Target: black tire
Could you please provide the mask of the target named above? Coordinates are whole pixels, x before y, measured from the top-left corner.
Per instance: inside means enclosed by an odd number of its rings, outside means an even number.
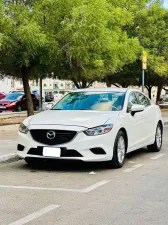
[[[154,144],[150,145],[147,146],[149,151],[154,152],[159,152],[161,150],[162,146],[162,141],[163,131],[162,126],[159,122],[156,129],[155,140]],[[158,137],[159,138],[157,135],[158,135],[158,132],[160,132],[160,144],[158,141]]]
[[[22,111],[22,107],[21,106],[17,106],[16,110],[17,112],[21,112]]]
[[[120,130],[117,135],[115,141],[113,151],[113,157],[111,161],[109,162],[109,166],[112,168],[121,168],[124,164],[126,154],[127,146],[126,141],[126,137],[124,132]],[[122,155],[123,158],[121,162],[121,159],[119,159],[118,150],[118,146],[119,140],[123,140],[124,142],[125,149],[123,154]]]
[[[37,111],[39,111],[39,106],[36,105],[34,110]]]

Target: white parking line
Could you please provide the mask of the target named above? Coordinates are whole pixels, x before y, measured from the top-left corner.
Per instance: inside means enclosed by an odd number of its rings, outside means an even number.
[[[17,189],[22,189],[35,190],[39,190],[54,191],[72,192],[83,193],[88,193],[95,189],[96,189],[101,186],[106,184],[107,183],[111,181],[109,180],[103,180],[99,182],[84,189],[74,189],[58,188],[42,187],[37,187],[21,186],[16,186],[4,185],[0,185],[0,188],[4,188]]]
[[[134,170],[143,166],[143,164],[137,164],[132,167],[125,170],[123,171],[126,172],[130,172]]]
[[[35,190],[39,190],[54,191],[58,191],[73,192],[80,192],[83,190],[73,189],[57,188],[43,187],[39,187],[23,186],[16,186],[4,185],[0,185],[0,188],[5,188],[18,189],[22,189]]]
[[[93,191],[95,189],[96,189],[101,186],[106,184],[107,183],[111,181],[109,180],[103,180],[91,186],[86,188],[81,191],[83,193],[87,193]]]
[[[165,154],[159,154],[149,159],[155,160],[161,158],[161,157],[167,155]]]
[[[45,214],[59,207],[59,205],[56,205],[52,204],[54,205],[50,205],[45,208],[42,209],[29,215],[25,217],[10,224],[8,225],[23,225],[29,222],[38,218],[44,214]]]

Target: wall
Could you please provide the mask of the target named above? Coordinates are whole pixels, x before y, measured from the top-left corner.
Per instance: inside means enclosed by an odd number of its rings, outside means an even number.
[[[1,80],[0,81],[0,92],[2,92],[9,93],[11,90],[11,79],[5,78]]]

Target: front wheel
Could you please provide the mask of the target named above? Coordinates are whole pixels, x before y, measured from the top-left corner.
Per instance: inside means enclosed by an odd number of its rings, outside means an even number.
[[[21,112],[22,111],[22,107],[21,106],[17,106],[16,110],[17,112]]]
[[[163,133],[162,131],[162,127],[160,123],[159,122],[156,129],[155,140],[154,144],[148,146],[148,150],[154,152],[159,152],[161,150],[162,144],[162,137]]]
[[[123,131],[119,131],[116,137],[113,150],[113,157],[111,161],[108,163],[110,163],[110,167],[115,168],[121,168],[123,165],[125,160],[126,152],[126,147],[127,149],[126,142],[126,137]]]

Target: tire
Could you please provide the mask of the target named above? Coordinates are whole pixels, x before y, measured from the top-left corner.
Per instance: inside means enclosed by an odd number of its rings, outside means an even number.
[[[154,144],[147,146],[149,151],[154,152],[159,152],[161,150],[162,146],[162,141],[163,131],[162,126],[159,122],[156,129],[155,140]]]
[[[17,112],[21,112],[22,111],[22,107],[21,106],[17,106],[16,110]]]
[[[109,163],[111,168],[121,168],[124,164],[126,154],[127,146],[126,141],[126,137],[123,131],[119,131],[116,137],[114,144],[113,153],[113,157],[111,161]],[[120,149],[119,147],[120,145]],[[121,147],[122,145],[122,149]]]
[[[39,111],[39,106],[35,106],[35,111]]]

